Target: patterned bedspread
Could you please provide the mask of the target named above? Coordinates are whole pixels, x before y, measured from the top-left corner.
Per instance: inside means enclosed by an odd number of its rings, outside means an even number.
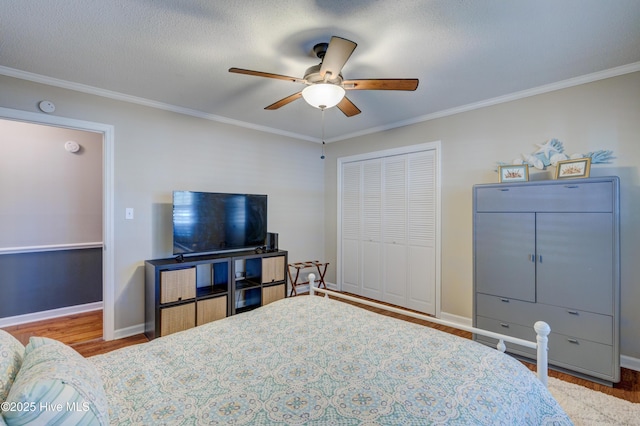
[[[318,297],[304,296],[284,299],[261,308],[136,346],[89,358],[97,368],[104,382],[112,424],[135,425],[182,424],[225,424],[394,425],[457,424],[518,425],[571,424],[569,419],[547,390],[528,369],[509,356],[475,342],[425,327],[370,312],[341,302]]]

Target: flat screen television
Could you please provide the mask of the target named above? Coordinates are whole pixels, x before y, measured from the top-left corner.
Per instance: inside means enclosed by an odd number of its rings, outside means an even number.
[[[185,255],[258,248],[264,246],[267,234],[267,195],[217,193],[185,191],[173,191],[173,253],[177,255]]]

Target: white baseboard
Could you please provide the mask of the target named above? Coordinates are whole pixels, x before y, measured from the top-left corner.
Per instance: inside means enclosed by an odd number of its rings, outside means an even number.
[[[465,317],[441,311],[440,316],[439,318],[453,323],[469,327],[473,326],[472,325],[472,319],[470,318]]]
[[[624,355],[621,355],[621,365],[622,367],[636,371],[640,371],[640,359]]]
[[[144,333],[145,329],[145,323],[136,325],[120,329],[114,330],[114,340],[120,339]]]
[[[10,317],[0,318],[0,327],[6,327],[38,321],[46,320],[71,315],[99,310],[103,309],[103,302],[96,302],[92,303],[61,308],[33,313],[14,316]]]

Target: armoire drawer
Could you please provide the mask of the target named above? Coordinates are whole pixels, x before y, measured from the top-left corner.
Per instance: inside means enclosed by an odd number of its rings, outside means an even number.
[[[497,212],[503,211],[508,212],[562,212],[566,211],[597,212],[608,212],[613,211],[613,194],[611,182],[599,182],[583,183],[575,181],[568,181],[564,183],[539,185],[531,184],[507,184],[476,188],[476,211]]]
[[[538,313],[538,304],[509,298],[477,293],[476,298],[476,315],[503,321],[513,323],[532,328],[535,322],[540,320],[544,320]]]
[[[504,322],[516,324],[531,328],[538,321],[545,321],[551,328],[552,332],[589,340],[607,345],[613,345],[613,317],[605,315],[548,305],[525,302],[517,300],[478,293],[476,297],[476,315],[494,319]]]
[[[580,372],[592,376],[601,377],[602,375],[607,376],[610,381],[618,381],[614,374],[613,346],[607,345],[552,332],[549,337],[549,360],[550,364]]]
[[[610,380],[616,380],[614,375],[613,346],[552,332],[549,336],[548,349],[548,359],[550,364],[580,372],[592,376],[600,377],[605,376]],[[520,325],[478,316],[476,327],[494,332],[535,342],[536,334],[533,328],[521,326]],[[537,350],[512,344],[505,342],[508,352],[535,359]],[[496,339],[476,335],[476,340],[495,348],[497,343]]]
[[[476,328],[478,328],[526,340],[532,342],[536,342],[536,333],[533,326],[524,326],[517,324],[484,317],[476,316]],[[532,348],[529,348],[505,342],[508,351],[515,349],[517,353],[535,358],[536,350]],[[496,339],[478,335],[476,339],[495,348],[497,343]]]
[[[541,319],[549,324],[553,333],[557,333],[582,339],[587,339],[591,341],[607,345],[613,345],[613,317],[605,315],[554,306],[541,304],[538,304],[539,314]]]

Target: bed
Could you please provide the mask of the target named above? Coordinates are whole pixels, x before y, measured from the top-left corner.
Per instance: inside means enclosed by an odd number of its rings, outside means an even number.
[[[13,360],[13,380],[0,380],[0,398],[4,419],[9,424],[26,424],[30,421],[65,424],[168,425],[218,424],[247,425],[275,424],[344,425],[506,424],[563,425],[572,423],[539,379],[516,359],[473,341],[430,328],[385,316],[328,298],[303,296],[283,299],[255,310],[141,344],[85,359],[70,348],[51,339],[32,338],[27,348],[0,335],[0,363]],[[24,352],[19,364],[14,361]]]

